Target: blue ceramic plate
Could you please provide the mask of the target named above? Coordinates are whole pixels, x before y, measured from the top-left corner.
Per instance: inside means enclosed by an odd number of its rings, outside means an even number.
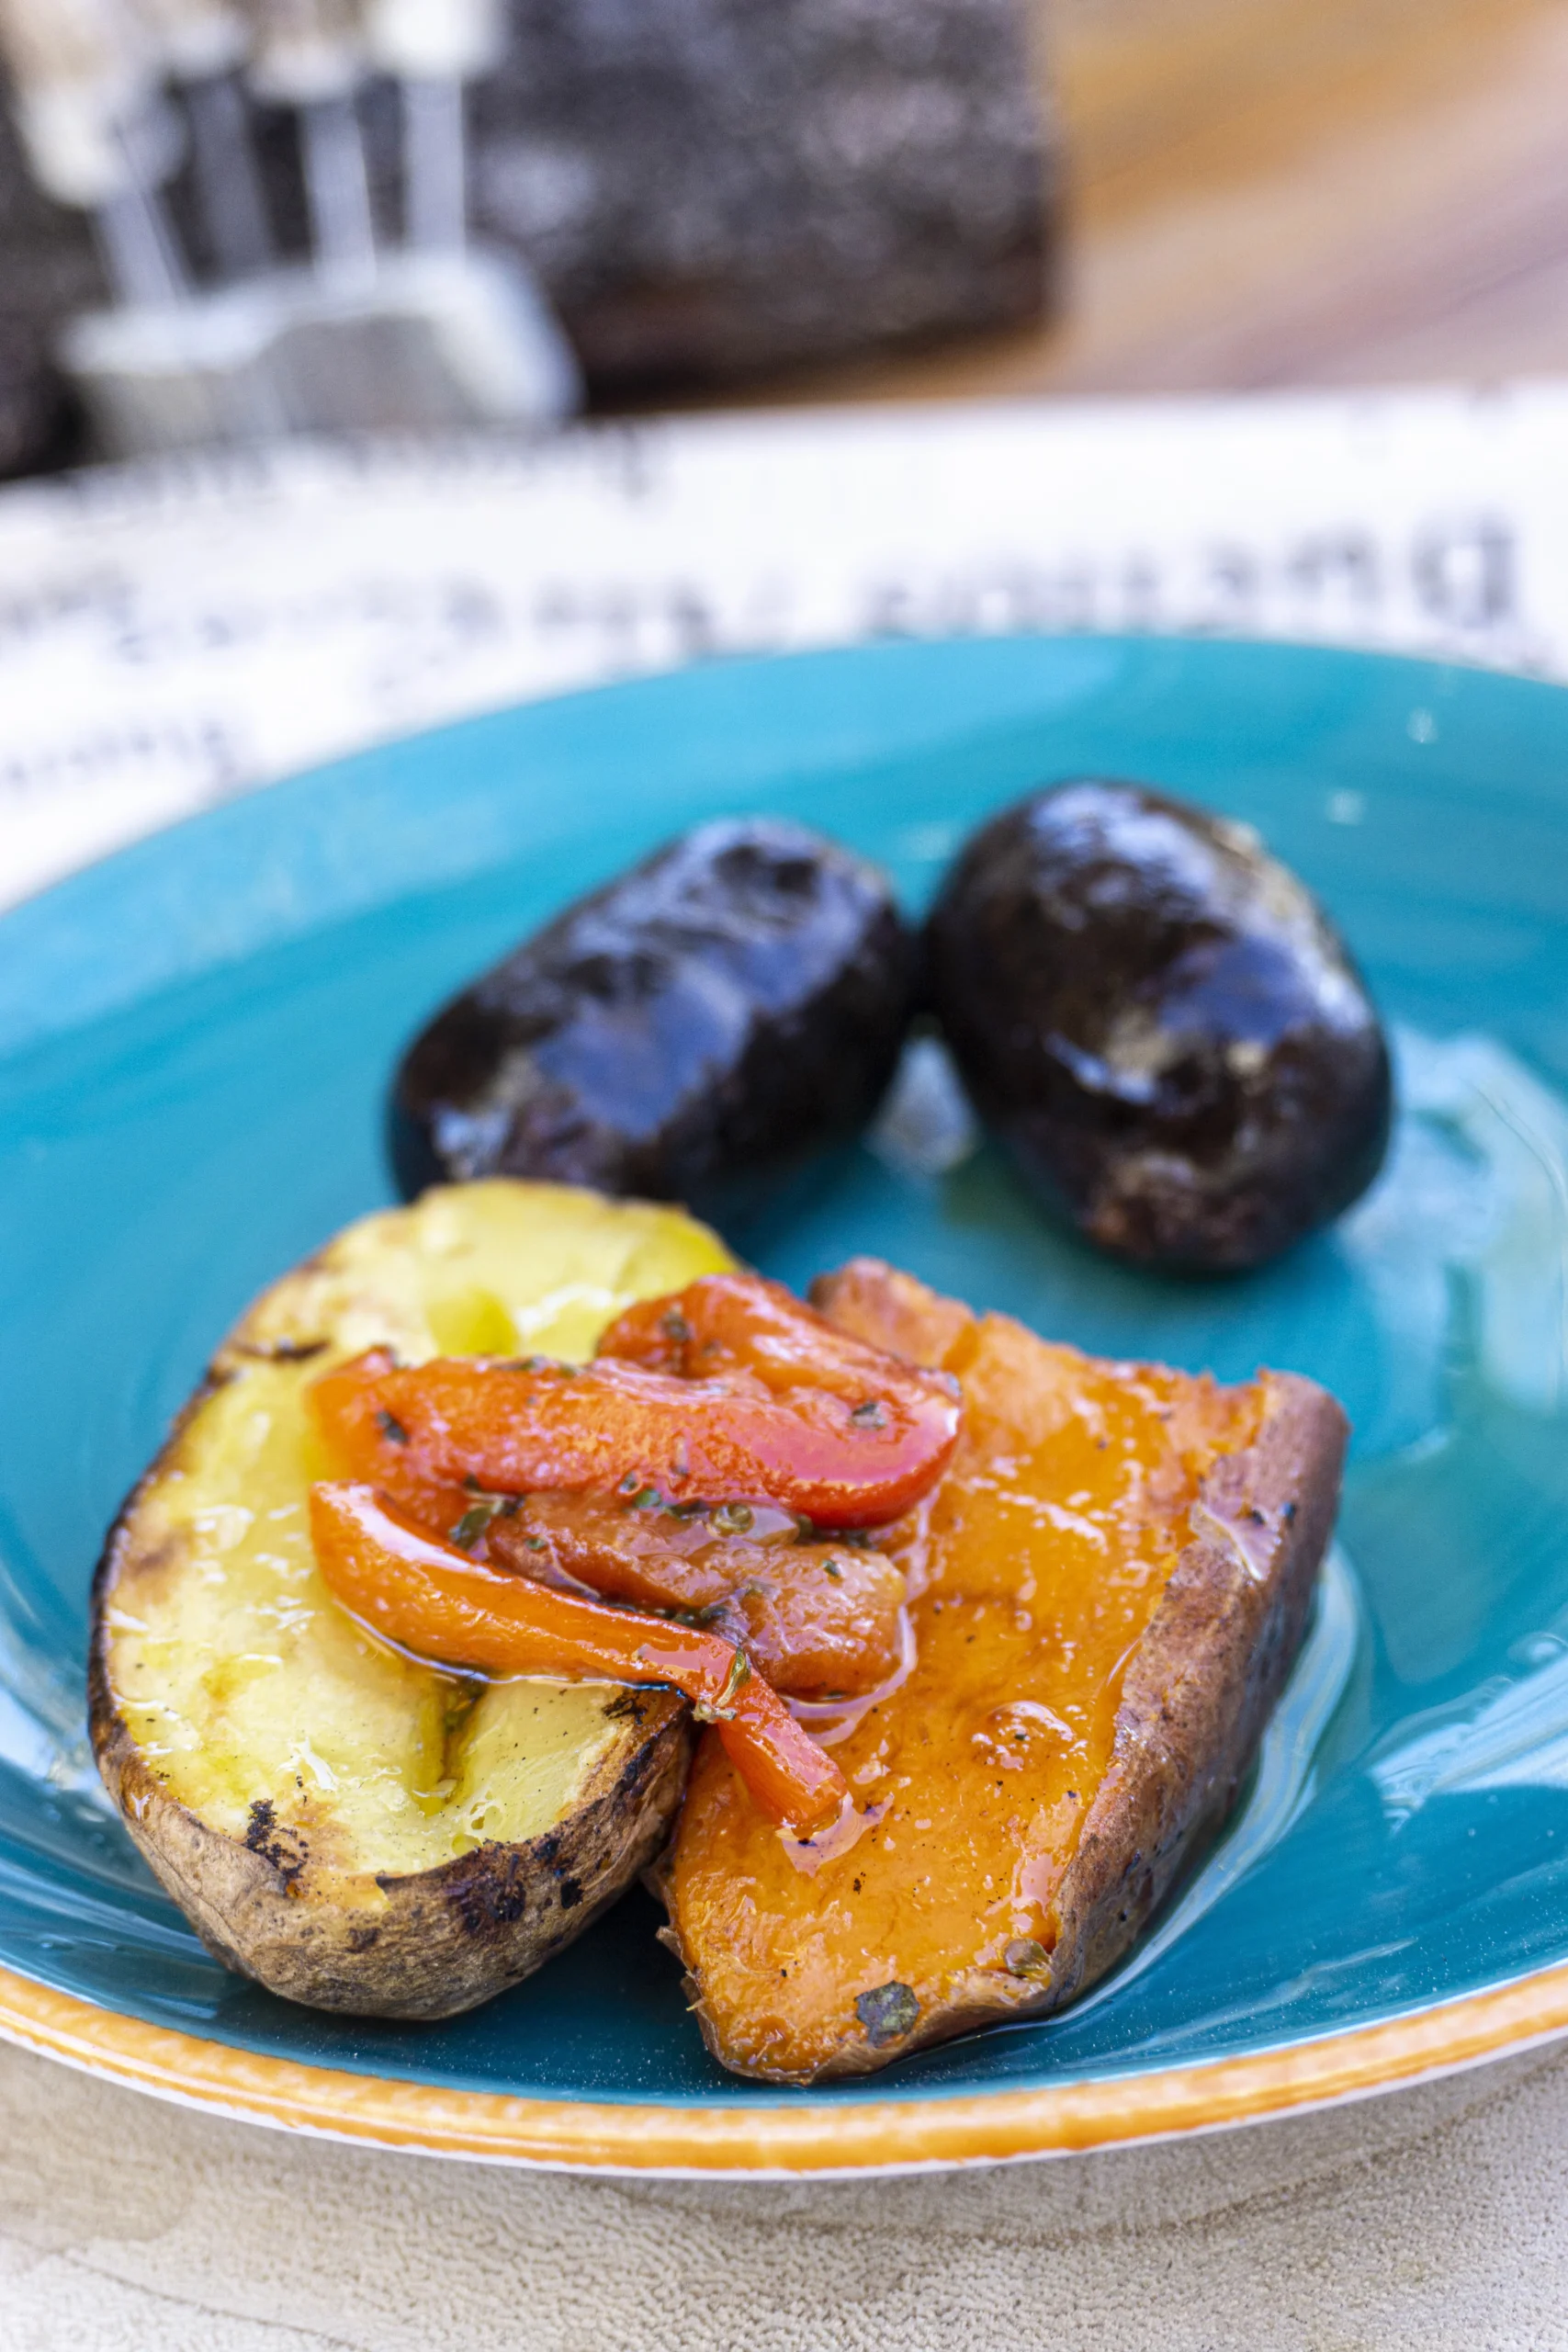
[[[369,754],[202,818],[73,879],[0,924],[0,2029],[111,2075],[281,2122],[511,2158],[673,2168],[855,2167],[1015,2154],[1232,2120],[1465,2061],[1568,2023],[1568,695],[1533,683],[1329,652],[1214,644],[1032,639],[913,645],[706,670],[508,713]],[[958,2042],[863,2084],[797,2093],[741,2086],[705,2055],[640,1894],[513,1995],[439,2028],[376,2026],[292,2008],[221,1971],[156,1889],[97,1793],[82,1741],[86,1591],[104,1528],[227,1325],[252,1295],[341,1224],[390,1197],[379,1120],[395,1053],[434,1002],[555,907],[690,821],[720,811],[785,810],[881,858],[916,905],[973,821],[1029,786],[1085,771],[1149,779],[1255,823],[1337,914],[1397,1031],[1404,1110],[1388,1174],[1340,1228],[1247,1281],[1172,1283],[1104,1264],[1043,1224],[987,1150],[932,1173],[885,1141],[747,1248],[791,1283],[862,1249],[1094,1350],[1247,1375],[1260,1361],[1310,1374],[1346,1400],[1357,1430],[1336,1569],[1245,1813],[1176,1911],[1103,1990],[1061,2018]]]

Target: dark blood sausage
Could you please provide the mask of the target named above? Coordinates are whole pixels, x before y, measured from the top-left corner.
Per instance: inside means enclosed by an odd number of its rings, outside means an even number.
[[[392,1110],[393,1156],[405,1188],[495,1175],[560,1181],[723,1212],[759,1204],[772,1183],[829,1145],[848,1140],[870,1115],[893,1070],[909,1011],[914,945],[880,872],[817,832],[781,820],[748,819],[705,823],[558,916],[450,1003],[412,1046],[396,1077]]]
[[[1132,784],[1081,779],[1037,793],[993,819],[971,837],[948,876],[928,924],[930,991],[972,1097],[1037,1190],[1097,1245],[1133,1261],[1199,1271],[1259,1265],[1343,1211],[1370,1184],[1384,1156],[1391,1117],[1391,1068],[1378,1017],[1344,943],[1303,883],[1264,851],[1251,831]]]

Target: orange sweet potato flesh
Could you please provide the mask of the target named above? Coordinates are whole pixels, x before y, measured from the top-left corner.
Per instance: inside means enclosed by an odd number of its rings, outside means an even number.
[[[1236,1548],[1195,1547],[1191,1513],[1217,1463],[1248,1454],[1266,1419],[1290,1423],[1290,1461],[1273,1464],[1268,1510],[1249,1503],[1247,1524],[1290,1555],[1302,1490],[1313,1499],[1302,1541],[1320,1551],[1331,1516],[1344,1422],[1331,1400],[1304,1382],[1231,1387],[1160,1368],[1100,1363],[996,1315],[978,1317],[873,1261],[862,1261],[818,1287],[818,1303],[853,1335],[958,1375],[964,1394],[964,1436],[943,1482],[895,1534],[878,1539],[908,1577],[918,1663],[831,1748],[859,1804],[875,1815],[852,1848],[821,1857],[785,1844],[758,1811],[711,1736],[701,1746],[676,1838],[659,1880],[710,2049],[738,2073],[794,2083],[861,2071],[989,2018],[1053,2006],[1066,1881],[1091,1812],[1118,1869],[1143,1863],[1140,1825],[1160,1814],[1128,1781],[1122,1684],[1178,1567],[1197,1596],[1166,1612],[1166,1650],[1198,1649],[1189,1746],[1228,1750],[1232,1788],[1300,1634],[1315,1558],[1299,1548],[1286,1593]],[[1137,1928],[1127,1899],[1104,1929],[1106,1868],[1096,1848],[1077,1874],[1095,1900],[1071,1907],[1072,1974],[1099,1972]],[[1178,1761],[1195,1792],[1167,1822],[1167,1841],[1230,1801],[1202,1781],[1201,1755]],[[1214,1611],[1213,1688],[1205,1687],[1206,1608]],[[1158,1896],[1147,1871],[1141,1908]]]

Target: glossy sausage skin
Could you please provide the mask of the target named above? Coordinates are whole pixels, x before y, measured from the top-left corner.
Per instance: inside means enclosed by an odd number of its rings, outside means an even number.
[[[863,1125],[891,1075],[909,1011],[914,947],[882,875],[863,860],[821,836],[784,820],[745,819],[705,823],[563,913],[450,1002],[410,1048],[394,1082],[393,1155],[405,1188],[499,1174],[581,1183],[615,1194],[677,1199],[711,1213],[760,1204],[774,1182]]]
[[[1243,1269],[1266,1261],[1342,1212],[1370,1183],[1384,1157],[1391,1116],[1390,1061],[1377,1015],[1345,944],[1305,887],[1244,828],[1133,784],[1082,779],[1037,793],[985,824],[961,852],[931,916],[927,937],[930,991],[973,1098],[1038,1192],[1095,1244],[1134,1261],[1195,1270]]]

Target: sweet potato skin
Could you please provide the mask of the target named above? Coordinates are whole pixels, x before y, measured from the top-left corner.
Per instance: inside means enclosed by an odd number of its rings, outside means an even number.
[[[1209,1532],[1186,1550],[1125,1677],[1111,1768],[1095,1800],[1058,1898],[1061,1929],[1049,1991],[1032,2015],[1057,2010],[1090,1986],[1123,1954],[1168,1891],[1195,1843],[1228,1816],[1305,1634],[1316,1575],[1334,1529],[1348,1430],[1344,1412],[1329,1394],[1300,1376],[1266,1374],[1268,1396],[1259,1435],[1251,1449],[1221,1461],[1205,1482],[1200,1508]]]
[[[1054,1900],[1052,1950],[1021,1975],[992,1966],[959,1968],[947,1981],[941,2001],[924,2001],[901,2033],[898,2008],[868,2021],[846,2013],[822,2062],[805,2072],[738,2062],[735,2049],[692,1979],[688,1989],[710,2050],[734,2070],[773,2081],[819,2081],[872,2073],[901,2056],[1004,2018],[1041,2018],[1064,2007],[1106,1973],[1139,1935],[1200,1840],[1228,1814],[1303,1639],[1317,1569],[1333,1527],[1347,1430],[1335,1400],[1305,1379],[1264,1374],[1257,1432],[1247,1448],[1222,1456],[1203,1481],[1189,1518],[1197,1538],[1183,1549],[1123,1675],[1109,1766],[1093,1797]],[[940,1300],[896,1276],[890,1303],[905,1321],[911,1347],[943,1336]],[[871,1331],[857,1317],[852,1271],[839,1304],[852,1327]],[[667,1866],[660,1887],[669,1902],[673,1881]]]

